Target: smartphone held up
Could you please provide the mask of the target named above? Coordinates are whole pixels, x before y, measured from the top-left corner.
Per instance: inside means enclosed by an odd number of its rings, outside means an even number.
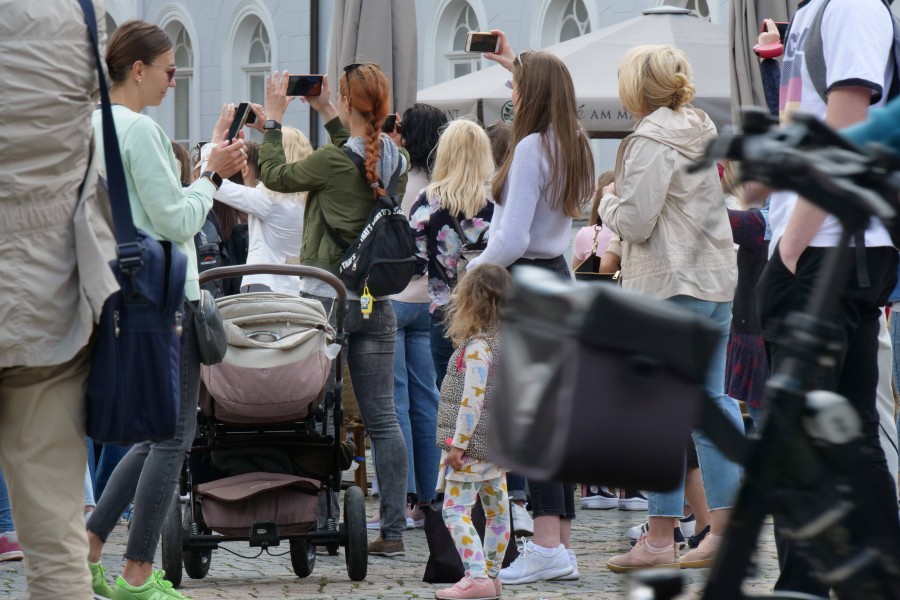
[[[498,53],[500,49],[500,39],[499,35],[488,32],[468,32],[465,45],[465,51],[472,53]]]
[[[234,117],[228,131],[226,140],[232,140],[238,136],[238,134],[245,124],[254,123],[256,119],[256,115],[252,109],[250,102],[241,102],[236,109]]]
[[[321,95],[323,80],[324,75],[316,74],[304,74],[302,75],[289,75],[288,85],[286,93],[287,96],[302,96],[304,97]]]

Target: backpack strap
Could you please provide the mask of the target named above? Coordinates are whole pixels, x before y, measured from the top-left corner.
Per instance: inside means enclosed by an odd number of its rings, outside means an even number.
[[[827,66],[825,60],[823,42],[821,33],[823,17],[830,0],[825,0],[810,25],[804,46],[805,62],[812,83],[822,101],[827,103]],[[892,11],[888,0],[882,0],[882,4],[888,12],[892,22],[893,38],[891,55],[893,76],[890,88],[884,91],[888,100],[900,95],[900,23]]]
[[[342,251],[346,251],[350,246],[328,223],[325,217],[324,210],[319,202],[318,206],[322,215],[322,222],[327,233]],[[351,160],[360,172],[364,180],[368,183],[364,159],[346,145],[341,149],[347,157]],[[395,196],[397,187],[402,169],[402,164],[395,169],[393,174],[386,190],[390,196]]]
[[[342,150],[355,165],[360,172],[364,180],[368,184],[368,177],[366,171],[364,158],[345,145]],[[395,170],[391,177],[387,187],[385,188],[389,196],[395,196],[398,183],[402,168],[402,163]]]

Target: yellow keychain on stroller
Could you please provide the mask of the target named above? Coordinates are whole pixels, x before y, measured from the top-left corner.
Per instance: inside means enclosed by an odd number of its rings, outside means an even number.
[[[362,294],[360,297],[360,308],[364,319],[368,319],[374,308],[375,298],[371,295],[367,286],[365,286]]]

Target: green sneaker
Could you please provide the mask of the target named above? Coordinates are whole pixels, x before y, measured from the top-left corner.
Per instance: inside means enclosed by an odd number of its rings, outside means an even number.
[[[92,580],[92,587],[93,591],[97,596],[101,596],[105,598],[112,598],[113,590],[105,578],[106,571],[100,562],[96,563],[88,562]]]
[[[112,600],[191,600],[174,589],[173,584],[164,578],[165,572],[161,570],[153,572],[146,582],[141,586],[137,587],[129,585],[122,577],[118,577],[115,588],[112,595]]]

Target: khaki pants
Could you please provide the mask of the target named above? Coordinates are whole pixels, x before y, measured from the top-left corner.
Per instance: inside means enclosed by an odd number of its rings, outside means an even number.
[[[84,525],[84,497],[83,486],[86,461],[84,400],[91,353],[84,349],[69,362],[51,367],[16,367],[0,369],[0,461],[7,484],[17,536],[24,552],[28,591],[26,598],[32,600],[66,599],[87,600],[92,598],[91,580],[87,564],[88,545]]]

